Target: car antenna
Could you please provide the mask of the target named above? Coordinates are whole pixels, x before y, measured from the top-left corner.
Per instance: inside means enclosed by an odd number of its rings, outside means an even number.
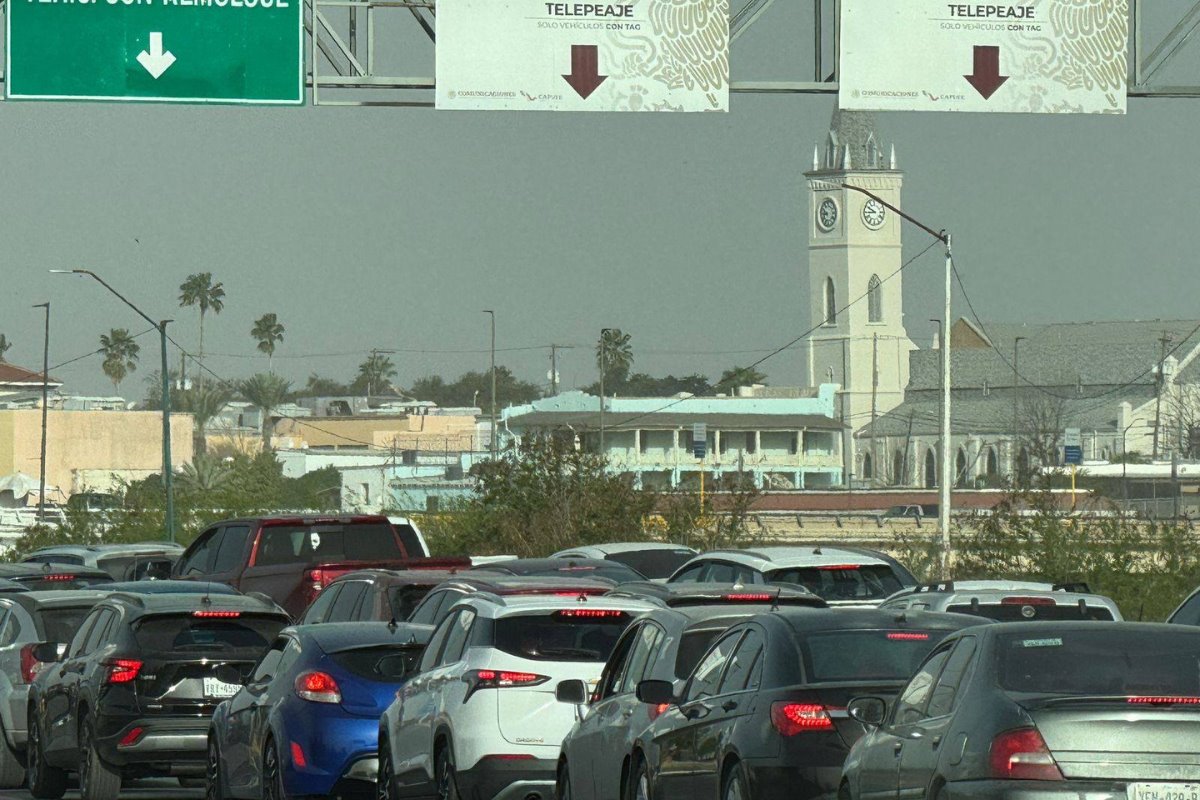
[[[585,592],[581,591],[577,598],[577,603],[588,603],[588,598]]]
[[[774,612],[779,610],[779,604],[781,596],[782,587],[777,587],[775,595],[772,601],[772,604],[770,608],[770,611]]]
[[[818,545],[814,548],[813,553],[813,555],[823,555],[820,545]]]

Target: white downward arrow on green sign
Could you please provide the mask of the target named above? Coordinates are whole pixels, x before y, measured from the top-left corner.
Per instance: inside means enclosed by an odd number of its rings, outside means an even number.
[[[137,60],[156,81],[176,61],[176,57],[169,51],[164,52],[162,42],[162,32],[150,32],[150,46],[149,51],[143,50],[137,55]]]

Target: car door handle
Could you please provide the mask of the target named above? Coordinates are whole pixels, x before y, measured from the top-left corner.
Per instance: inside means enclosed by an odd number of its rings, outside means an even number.
[[[933,749],[937,749],[940,745],[942,741],[942,736],[938,735],[933,737],[930,741],[931,745]]]
[[[723,703],[721,707],[723,711],[728,712],[733,711],[738,708],[738,703],[734,700],[728,700]]]
[[[898,756],[903,749],[903,742],[898,741],[894,743],[894,753]]]
[[[624,710],[621,714],[622,718],[627,720],[631,718],[635,709],[629,708]]]

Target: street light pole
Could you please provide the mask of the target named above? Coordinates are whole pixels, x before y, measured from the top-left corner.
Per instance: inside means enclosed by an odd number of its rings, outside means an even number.
[[[40,523],[45,524],[46,463],[47,455],[48,401],[49,338],[50,330],[50,302],[33,305],[34,308],[45,308],[45,316],[42,385],[42,408],[40,457],[38,519]]]
[[[497,443],[496,390],[495,345],[496,338],[495,315],[494,310],[485,310],[481,313],[489,314],[490,318],[491,337],[490,342],[490,389],[491,393],[490,402],[490,422],[491,428],[490,445],[491,457],[494,461],[497,456]]]
[[[608,358],[606,336],[613,328],[602,328],[601,332],[599,362],[600,360],[599,379],[600,398],[599,417],[599,451],[602,457],[605,453],[605,376]]]
[[[951,545],[950,523],[951,513],[952,458],[950,451],[952,442],[951,415],[951,369],[952,307],[951,309],[953,267],[951,241],[951,235],[947,233],[941,238],[945,245],[945,284],[942,353],[942,392],[943,402],[941,426],[942,452],[942,476],[939,501],[939,525],[942,537],[942,554],[941,559],[942,575],[947,578]]]
[[[1019,438],[1018,434],[1019,414],[1018,398],[1019,394],[1019,343],[1027,338],[1019,335],[1014,338],[1013,357],[1013,407],[1012,430],[1011,470],[1013,478],[1017,475],[1018,459],[1018,449]]]
[[[86,276],[92,278],[159,331],[160,336],[161,362],[162,443],[163,479],[165,498],[165,526],[167,536],[170,542],[175,543],[175,529],[170,415],[171,411],[168,366],[168,348],[167,325],[171,320],[154,320],[95,273],[84,269],[49,271],[55,274],[72,274]]]

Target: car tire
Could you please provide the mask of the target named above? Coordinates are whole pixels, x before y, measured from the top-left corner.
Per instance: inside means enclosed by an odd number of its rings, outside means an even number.
[[[394,782],[394,768],[390,746],[386,739],[381,736],[379,742],[379,766],[377,780],[376,800],[396,800]],[[221,800],[216,797],[211,800]]]
[[[78,774],[81,800],[117,800],[121,786],[121,776],[120,771],[105,763],[96,748],[94,725],[91,720],[85,718],[80,731],[80,764]]]
[[[30,795],[37,800],[59,800],[64,796],[67,786],[67,775],[65,771],[49,765],[45,759],[40,726],[33,714],[31,707],[29,717],[29,739],[27,745],[27,776]]]
[[[17,754],[8,743],[7,736],[2,727],[0,727],[0,764],[0,789],[15,789],[22,788],[25,783],[25,768]]]
[[[457,779],[452,742],[446,741],[438,750],[435,765],[435,787],[437,800],[461,800],[457,785]]]
[[[556,800],[572,800],[573,796],[571,789],[570,776],[568,764],[564,760],[558,771],[555,790],[555,796]]]
[[[269,741],[264,749],[262,776],[262,794],[263,800],[287,800],[287,795],[283,783],[282,764],[278,750],[273,741]]]
[[[630,774],[630,781],[627,793],[627,800],[651,800],[651,791],[647,764],[644,759],[639,757],[635,763],[635,767]]]
[[[226,796],[224,790],[221,772],[221,756],[219,746],[215,738],[209,737],[208,750],[206,758],[205,793],[206,800],[225,800]],[[182,787],[184,778],[180,780]]]
[[[742,766],[740,762],[735,764],[727,771],[722,791],[722,800],[751,800],[749,791]]]

